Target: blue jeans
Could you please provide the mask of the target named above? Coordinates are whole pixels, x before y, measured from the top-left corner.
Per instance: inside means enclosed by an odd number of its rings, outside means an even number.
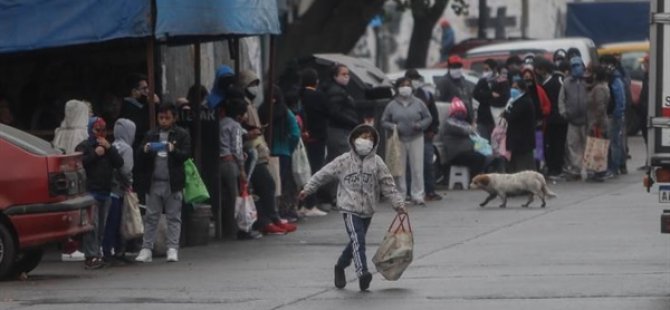
[[[368,271],[367,264],[367,260],[365,252],[366,248],[366,243],[365,239],[368,228],[371,222],[371,218],[364,218],[348,213],[343,213],[343,217],[345,224],[346,230],[350,240],[340,256],[337,263],[337,267],[345,268],[349,266],[353,259],[357,275],[360,277],[362,273]]]
[[[95,192],[90,192],[96,201],[96,206],[92,210],[92,218],[93,230],[83,235],[82,240],[82,247],[81,251],[84,253],[86,258],[96,257],[100,257],[100,246],[102,237],[104,233],[107,214],[107,204],[110,198],[109,193]]]
[[[123,207],[123,196],[120,197],[113,194],[111,197],[111,201],[108,212],[104,233],[102,245],[103,249],[103,255],[110,258],[112,254],[111,250],[114,249],[114,253],[117,255],[123,252],[123,239],[120,234],[120,230]]]
[[[624,160],[625,152],[623,141],[623,126],[624,122],[623,118],[612,117],[610,121],[609,131],[610,145],[610,159],[608,163],[608,171],[615,174],[619,174],[619,170],[622,165],[622,161]]]

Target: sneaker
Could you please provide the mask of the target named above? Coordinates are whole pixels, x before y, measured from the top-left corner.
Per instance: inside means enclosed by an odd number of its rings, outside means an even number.
[[[148,263],[152,261],[152,251],[149,249],[145,249],[143,248],[135,259],[135,261],[146,263]]]
[[[371,275],[368,271],[364,271],[360,277],[359,278],[359,287],[361,291],[365,291],[368,290],[370,283],[372,279],[372,273]]]
[[[627,167],[624,166],[619,169],[619,173],[622,175],[627,175],[628,173]]]
[[[259,239],[263,237],[263,234],[257,231],[253,230],[249,231],[251,232],[238,231],[237,235],[237,239],[240,240],[250,240]]]
[[[285,233],[289,233],[293,232],[297,230],[297,225],[290,223],[280,223],[282,222],[273,225],[277,226],[285,231]]]
[[[265,225],[261,230],[264,235],[283,235],[287,233],[287,231],[280,226],[278,225],[289,225],[287,224],[282,224],[276,225],[272,223]]]
[[[314,207],[310,209],[306,209],[303,214],[307,217],[317,217],[324,216],[328,215],[328,213],[321,210],[316,207]]]
[[[90,258],[85,258],[84,264],[84,268],[87,270],[102,269],[105,265],[105,263],[101,258],[97,257],[88,257]]]
[[[345,287],[346,285],[346,277],[344,268],[336,266],[335,264],[334,271],[334,284],[336,288],[341,289]]]
[[[424,201],[415,201],[412,203],[416,206],[422,207],[426,207],[426,205]]]
[[[611,171],[607,171],[604,175],[603,177],[606,179],[612,179],[617,177],[617,173],[616,175],[615,173]]]
[[[64,262],[76,262],[85,261],[85,254],[77,250],[69,254],[63,253],[62,252],[61,259]]]
[[[440,195],[436,193],[431,193],[426,195],[426,201],[439,201],[443,199],[444,198]]]
[[[167,262],[178,262],[178,250],[175,248],[169,248],[167,251]]]

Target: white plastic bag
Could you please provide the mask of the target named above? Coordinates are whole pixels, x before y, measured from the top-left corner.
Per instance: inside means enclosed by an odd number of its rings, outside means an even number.
[[[252,228],[252,225],[256,222],[257,218],[257,211],[252,197],[248,193],[248,188],[245,184],[242,189],[241,195],[236,199],[235,210],[235,217],[238,228],[242,231],[246,232],[250,232]]]
[[[302,188],[308,181],[312,174],[310,165],[306,150],[301,138],[292,155],[292,172],[295,183],[298,189]]]
[[[394,127],[391,137],[387,139],[386,148],[385,161],[387,165],[392,176],[396,177],[403,176],[406,168],[406,164],[403,160],[403,150],[400,139],[398,133],[397,128]]]
[[[134,239],[143,236],[144,228],[141,214],[139,206],[139,201],[136,193],[127,190],[123,197],[123,203],[121,225],[121,235],[126,240]]]

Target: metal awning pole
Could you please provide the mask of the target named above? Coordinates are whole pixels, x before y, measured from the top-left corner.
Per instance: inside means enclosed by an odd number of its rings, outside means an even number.
[[[194,44],[194,72],[195,80],[194,87],[196,91],[194,99],[197,102],[190,103],[192,107],[192,117],[194,124],[194,130],[192,140],[195,145],[194,159],[198,167],[200,167],[202,163],[202,139],[201,134],[202,128],[202,124],[200,115],[201,111],[201,103],[203,99],[201,96],[201,46],[199,42]]]
[[[269,148],[272,149],[273,131],[273,116],[274,104],[272,104],[272,99],[274,95],[273,87],[274,83],[275,59],[275,37],[270,34],[269,59],[268,77],[267,81],[268,89],[264,104],[269,104],[269,117],[267,130],[268,132],[266,136],[267,138],[267,143]]]
[[[154,27],[156,8],[154,1],[150,1],[151,8],[150,9],[149,20],[149,24],[151,28],[151,34],[147,41],[146,55],[147,67],[147,75],[149,91],[147,100],[148,98],[149,123],[150,129],[154,129],[156,126],[156,109],[154,100],[155,90],[155,48]]]

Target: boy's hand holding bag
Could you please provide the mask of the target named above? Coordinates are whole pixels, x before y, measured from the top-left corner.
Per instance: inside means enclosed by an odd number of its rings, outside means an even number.
[[[386,280],[398,280],[406,268],[409,266],[413,259],[413,236],[408,214],[404,212],[398,212],[391,224],[384,238],[372,260],[376,267],[376,269]]]

